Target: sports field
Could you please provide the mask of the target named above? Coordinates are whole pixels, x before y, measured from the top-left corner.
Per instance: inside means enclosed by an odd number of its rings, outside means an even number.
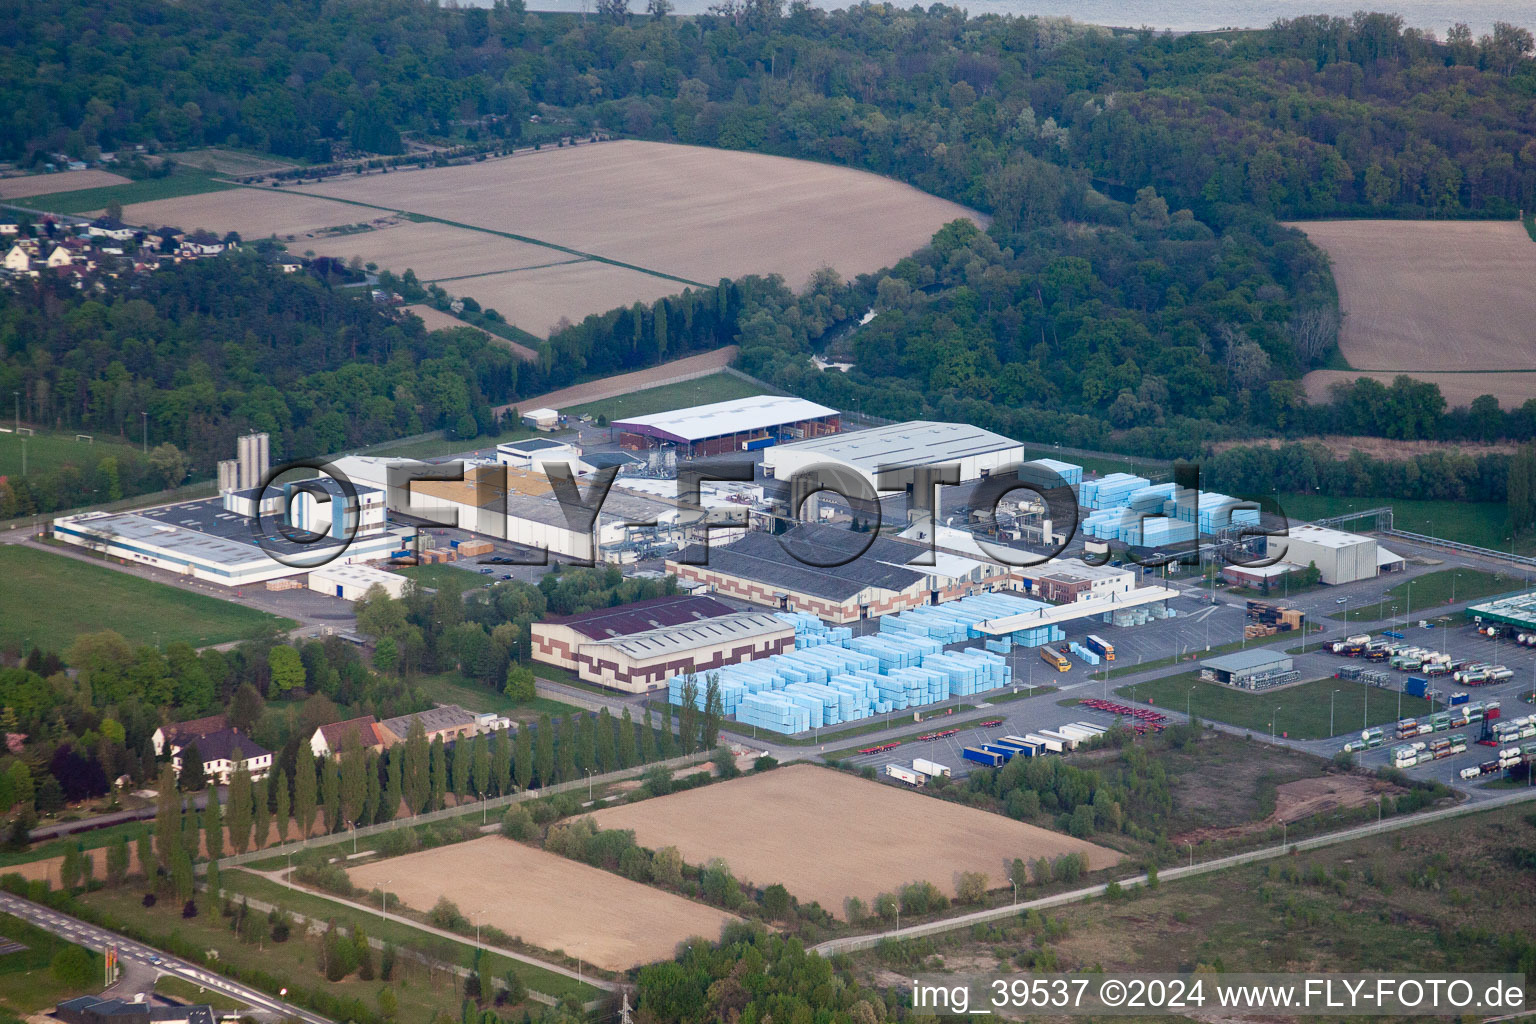
[[[258,627],[276,624],[288,629],[296,625],[292,620],[142,578],[74,558],[13,544],[0,546],[0,646],[34,645],[61,652],[78,634],[113,629],[133,643],[165,644],[183,640],[196,647],[239,640]]]
[[[1087,853],[1091,870],[1110,867],[1121,858],[1115,851],[1012,819],[814,765],[800,764],[634,804],[600,810],[592,816],[601,828],[633,829],[640,845],[655,849],[673,844],[692,865],[723,857],[737,877],[761,886],[780,882],[802,902],[815,901],[840,916],[847,896],[870,901],[909,882],[929,881],[953,898],[959,873],[977,870],[987,875],[993,888],[1005,884],[1005,867],[1016,858],[1032,859],[1076,852]]]
[[[1536,370],[1536,336],[1529,327],[1536,319],[1536,247],[1519,222],[1487,222],[1355,220],[1295,223],[1331,260],[1344,319],[1340,335],[1340,351],[1353,370],[1411,373],[1482,371],[1491,374],[1458,390],[1494,394],[1511,404],[1532,395],[1531,381],[1525,374],[1500,375],[1512,370]]]
[[[34,473],[46,469],[50,471],[69,464],[79,467],[93,467],[103,458],[121,451],[126,443],[116,436],[96,435],[92,441],[77,440],[75,433],[39,431],[27,437],[8,430],[0,433],[0,475],[20,477],[22,473],[22,456],[24,447],[29,471]]]
[[[498,836],[487,837],[363,865],[347,872],[353,883],[367,890],[381,888],[412,909],[427,912],[441,896],[453,901],[464,914],[542,949],[555,950],[608,970],[620,971],[671,957],[677,944],[695,936],[718,942],[722,927],[735,919],[732,915],[593,867]]]

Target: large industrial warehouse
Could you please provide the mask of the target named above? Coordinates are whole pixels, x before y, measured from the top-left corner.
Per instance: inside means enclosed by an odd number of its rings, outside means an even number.
[[[1319,571],[1319,581],[1330,586],[1375,578],[1380,572],[1397,570],[1403,568],[1404,560],[1393,552],[1379,548],[1375,538],[1309,524],[1291,527],[1287,534],[1267,537],[1266,554],[1269,558],[1282,559],[1303,568],[1315,563]]]
[[[836,434],[841,427],[838,411],[803,399],[784,396],[759,396],[613,421],[610,425],[622,448],[633,450],[671,448],[684,457],[703,457],[738,451],[752,451],[784,442]]]
[[[630,692],[641,692],[664,685],[671,676],[697,673],[769,656],[794,648],[794,624],[767,612],[740,612],[713,598],[681,595],[664,597],[550,619],[531,625],[533,659],[577,672],[582,680]]]
[[[968,424],[927,421],[912,421],[788,444],[766,450],[763,459],[764,475],[785,480],[814,465],[837,464],[864,476],[872,489],[878,489],[879,472],[920,466],[959,465],[960,483],[984,479],[1003,468],[1023,462],[1022,443]]]
[[[755,531],[728,545],[691,545],[666,566],[681,581],[703,585],[709,590],[780,610],[809,612],[831,623],[845,623],[1004,588],[1009,574],[1004,566],[942,552],[932,553],[928,547],[889,537],[876,537],[862,556],[857,553],[870,538],[835,527],[804,523],[781,536]],[[931,557],[934,564],[912,564]]]

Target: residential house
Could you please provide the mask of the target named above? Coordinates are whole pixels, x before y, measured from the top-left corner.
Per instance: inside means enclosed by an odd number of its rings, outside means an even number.
[[[61,244],[53,249],[46,261],[46,267],[53,268],[67,267],[73,264],[74,258],[65,245]]]
[[[98,218],[90,223],[87,228],[88,235],[93,238],[107,238],[117,241],[131,241],[135,236],[137,230],[124,224],[119,220],[103,216]]]
[[[28,272],[31,267],[31,258],[28,251],[18,242],[8,252],[3,261],[3,268],[7,271],[22,273]]]
[[[263,748],[247,735],[233,727],[186,740],[183,744],[172,746],[172,764],[179,778],[183,770],[183,754],[194,748],[202,762],[204,772],[209,782],[224,785],[243,766],[253,779],[260,779],[271,772],[273,764],[273,754]]]
[[[220,713],[186,722],[164,725],[157,729],[151,738],[156,757],[164,757],[168,750],[183,744],[188,740],[211,734],[231,727],[226,713]]]
[[[368,715],[319,727],[311,737],[310,747],[314,757],[337,757],[355,741],[362,748],[368,750],[381,750],[384,745],[379,733],[379,723],[374,716]]]

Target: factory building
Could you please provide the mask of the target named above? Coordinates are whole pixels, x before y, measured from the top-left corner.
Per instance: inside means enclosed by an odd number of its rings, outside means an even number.
[[[544,471],[520,471],[496,465],[466,467],[462,480],[413,480],[408,487],[390,488],[391,509],[571,559],[628,563],[678,548],[682,539],[681,513],[676,506],[611,489],[589,529],[584,528],[574,511],[561,506]]]
[[[1203,660],[1200,664],[1202,678],[1241,689],[1256,691],[1269,689],[1292,682],[1300,677],[1300,673],[1294,669],[1291,657],[1273,650],[1254,648]]]
[[[1304,567],[1314,563],[1319,571],[1319,579],[1323,584],[1335,585],[1373,578],[1383,571],[1393,571],[1402,567],[1403,559],[1394,553],[1378,547],[1376,540],[1366,536],[1309,524],[1290,527],[1287,534],[1267,537],[1265,555]]]
[[[364,565],[341,564],[326,566],[311,572],[308,577],[308,588],[313,591],[353,602],[363,597],[372,587],[379,586],[389,597],[398,598],[403,596],[410,582],[408,578],[401,575]]]
[[[844,623],[1006,588],[1008,569],[997,564],[943,552],[933,552],[926,546],[882,535],[874,538],[839,528],[806,523],[781,536],[752,531],[730,545],[692,545],[667,563],[667,571],[677,576],[680,584],[695,584],[711,592],[728,595],[776,610],[809,612],[828,622]]]
[[[370,528],[360,529],[345,547],[333,533],[332,502],[303,500],[315,513],[308,521],[326,540],[313,544],[296,543],[278,529],[278,521],[265,520],[260,544],[254,531],[252,518],[226,505],[232,496],[217,497],[128,513],[91,512],[53,519],[52,532],[57,539],[115,558],[230,587],[237,587],[305,574],[321,565],[344,564],[387,559],[392,552],[415,544],[415,527],[387,527],[380,508],[376,519],[371,511],[365,519]]]
[[[827,464],[839,465],[865,477],[871,489],[877,490],[880,471],[957,464],[961,483],[979,480],[1023,461],[1023,444],[968,424],[922,421],[912,421],[788,444],[766,450],[763,459],[764,475],[785,480],[810,467]]]
[[[838,411],[800,398],[765,395],[721,402],[662,413],[612,421],[610,425],[622,449],[640,451],[670,447],[683,457],[702,457],[740,451],[754,451],[785,442],[836,434],[841,427]]]
[[[546,438],[532,438],[524,440],[497,444],[496,461],[500,464],[517,470],[533,470],[543,472],[543,463],[547,462],[569,464],[574,475],[587,471],[582,459],[582,451],[578,446]]]
[[[1536,631],[1536,589],[1507,595],[1467,606],[1466,614],[1479,623],[1493,623],[1512,626],[1521,630]]]
[[[675,595],[551,619],[531,626],[533,659],[573,671],[588,682],[636,693],[662,686],[674,675],[698,674],[794,649],[794,624],[764,612],[740,612],[712,598]]]
[[[1013,569],[1011,577],[1018,582],[1019,588],[1048,603],[1063,604],[1079,601],[1109,599],[1113,595],[1129,594],[1135,587],[1135,571],[1121,567],[1091,565],[1075,558],[1049,560],[1035,566],[1026,566]]]

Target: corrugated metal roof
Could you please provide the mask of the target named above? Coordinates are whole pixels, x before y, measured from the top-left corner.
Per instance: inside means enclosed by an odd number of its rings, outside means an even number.
[[[1203,660],[1200,664],[1204,668],[1229,672],[1238,672],[1271,667],[1283,663],[1288,667],[1293,660],[1288,656],[1272,650],[1250,649]]]
[[[668,626],[627,636],[596,640],[590,645],[617,650],[637,660],[646,660],[664,656],[671,656],[701,648],[771,634],[793,635],[794,625],[769,613],[750,612],[731,614],[679,626]]]
[[[837,415],[837,410],[802,399],[786,396],[756,396],[667,412],[611,421],[611,426],[623,430],[668,438],[684,444],[735,433],[758,431],[806,420]]]
[[[683,595],[667,595],[637,602],[545,619],[545,623],[565,626],[593,640],[599,640],[636,635],[664,627],[673,627],[734,614],[736,609],[711,597]]]
[[[796,442],[765,451],[764,464],[772,464],[784,454],[812,453],[821,459],[844,462],[871,474],[881,470],[935,464],[1012,448],[1022,449],[1021,443],[995,433],[967,424],[929,421],[912,421]]]

